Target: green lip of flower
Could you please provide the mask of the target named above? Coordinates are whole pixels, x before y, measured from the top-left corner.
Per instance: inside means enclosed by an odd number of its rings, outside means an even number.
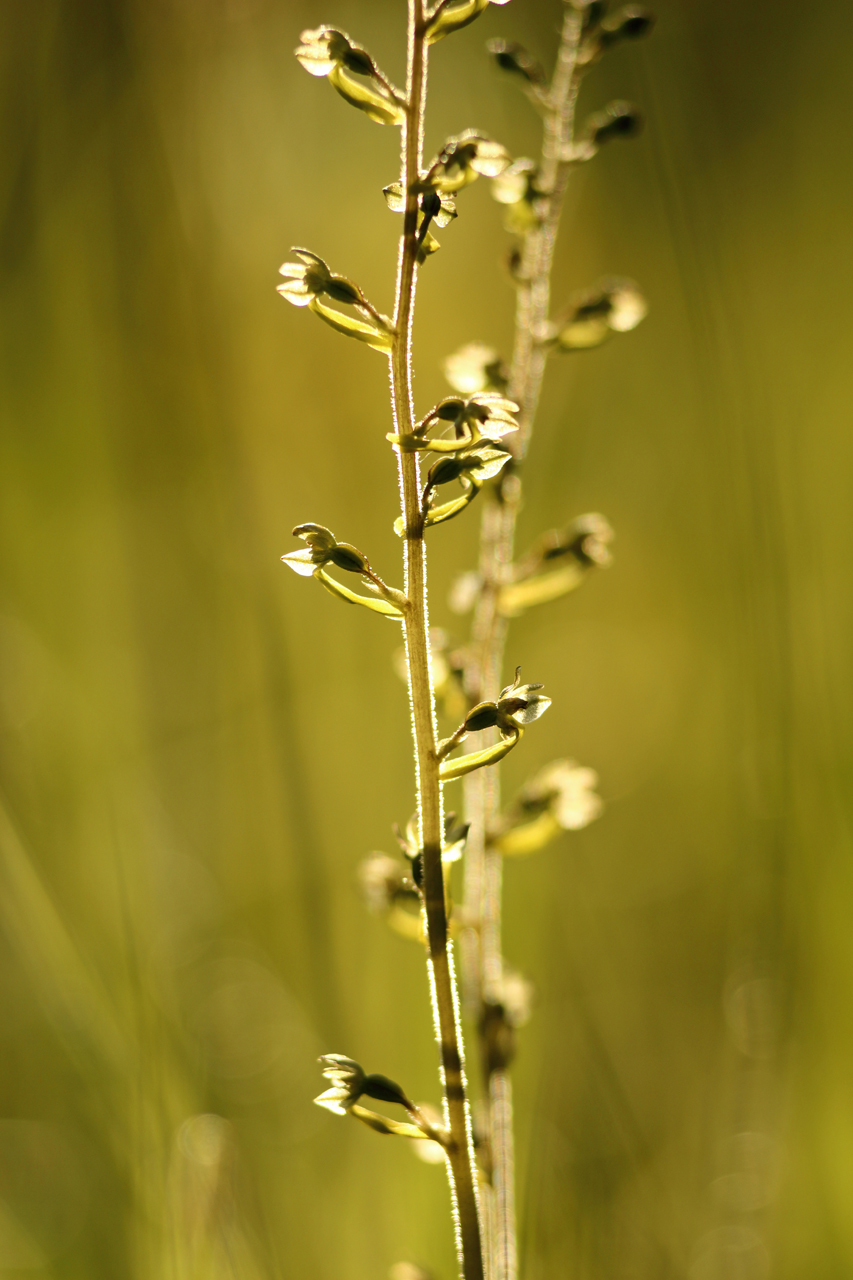
[[[538,719],[551,705],[552,700],[547,696],[539,693],[543,686],[539,683],[519,684],[521,670],[517,668],[515,681],[500,692],[497,703],[499,715],[499,724],[510,724],[516,727],[524,726]]]

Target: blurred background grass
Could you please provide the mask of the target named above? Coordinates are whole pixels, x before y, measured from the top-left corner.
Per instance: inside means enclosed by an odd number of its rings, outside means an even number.
[[[292,244],[307,244],[390,309],[396,226],[378,191],[396,176],[396,131],[374,127],[291,59],[300,28],[326,21],[350,30],[395,78],[403,76],[402,0],[47,0],[34,5],[1,6],[2,487],[0,932],[0,1273],[63,1277],[380,1277],[402,1257],[453,1274],[444,1175],[407,1149],[312,1108],[319,1051],[347,1052],[425,1099],[437,1097],[423,956],[362,910],[355,868],[413,808],[405,693],[390,664],[398,632],[289,576],[279,563],[296,521],[319,520],[362,547],[391,582],[399,574],[384,362],[281,303],[275,270]],[[505,770],[512,786],[554,756],[571,755],[601,773],[604,819],[508,872],[507,955],[539,989],[517,1068],[524,1275],[709,1280],[850,1275],[853,1264],[853,946],[848,782],[851,749],[850,588],[851,9],[839,2],[660,0],[653,40],[612,53],[583,90],[589,111],[618,95],[639,102],[649,125],[638,143],[610,148],[575,180],[557,274],[557,299],[609,272],[641,280],[652,310],[637,334],[551,367],[529,469],[522,541],[585,510],[602,510],[617,528],[616,564],[578,593],[515,624],[510,655],[556,702]],[[465,340],[510,345],[512,293],[499,264],[507,240],[484,181],[473,188],[423,278],[417,328],[419,407],[444,394],[439,360]],[[517,0],[435,49],[427,147],[472,124],[526,153],[537,127],[525,100],[487,64],[482,42],[493,33],[521,39],[546,60],[554,49],[559,0]],[[433,619],[463,637],[444,604],[454,574],[475,560],[474,515],[433,536]]]

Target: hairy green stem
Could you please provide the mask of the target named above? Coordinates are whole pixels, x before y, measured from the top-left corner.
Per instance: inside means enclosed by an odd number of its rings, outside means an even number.
[[[430,979],[437,1038],[439,1043],[446,1123],[450,1132],[447,1147],[448,1170],[454,1205],[460,1268],[464,1280],[484,1280],[483,1259],[472,1136],[464,1073],[464,1058],[455,975],[448,931],[441,852],[443,820],[434,700],[429,662],[426,564],[418,453],[396,447],[405,538],[405,593],[408,598],[404,627],[415,752],[420,844],[423,854],[423,893],[426,913]],[[391,389],[396,432],[401,438],[411,434],[414,423],[411,380],[412,325],[417,277],[418,197],[414,189],[420,170],[427,69],[424,0],[409,0],[407,111],[402,137],[401,179],[406,199],[398,268],[395,314],[395,337],[391,357]]]
[[[547,102],[539,179],[542,196],[538,206],[539,223],[525,238],[518,284],[514,349],[508,395],[520,405],[520,428],[512,447],[519,463],[527,453],[544,373],[546,354],[540,340],[550,310],[550,280],[555,244],[571,162],[569,153],[579,81],[577,59],[582,23],[581,12],[567,3],[557,61]],[[486,834],[501,808],[498,768],[469,775],[465,782],[465,812],[472,825],[466,852],[465,903],[477,926],[466,947],[466,1004],[476,1011],[499,991],[503,966],[501,936],[502,855],[487,848]],[[490,493],[482,516],[480,563],[482,586],[476,607],[465,677],[466,690],[473,702],[494,696],[501,682],[507,624],[498,609],[498,595],[512,563],[517,515],[520,507],[521,485],[517,474],[511,474]],[[489,1133],[493,1172],[489,1200],[490,1280],[517,1280],[512,1093],[508,1069],[501,1067],[488,1073]]]

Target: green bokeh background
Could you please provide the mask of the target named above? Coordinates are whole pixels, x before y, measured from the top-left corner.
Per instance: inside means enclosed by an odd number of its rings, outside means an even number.
[[[313,1108],[318,1052],[343,1051],[435,1101],[437,1076],[422,955],[362,909],[355,870],[413,808],[405,690],[391,667],[398,632],[284,572],[294,522],[320,521],[363,548],[386,578],[400,577],[384,361],[278,299],[276,269],[292,244],[308,245],[391,309],[396,226],[379,193],[396,175],[397,131],[375,127],[292,60],[299,30],[326,21],[352,32],[398,80],[404,65],[402,0],[8,0],[0,7],[3,141],[0,174],[2,808],[0,812],[0,1275],[149,1280],[381,1277],[401,1258],[454,1274],[444,1177],[408,1148]],[[853,1269],[853,909],[849,804],[851,548],[851,9],[841,2],[660,0],[654,39],[613,52],[583,88],[585,109],[628,96],[648,118],[640,140],[613,146],[575,177],[555,275],[556,300],[610,272],[639,279],[651,308],[637,333],[550,367],[528,473],[521,542],[584,511],[602,510],[617,529],[616,562],[576,594],[514,623],[509,656],[553,695],[554,707],[505,767],[510,787],[556,755],[597,769],[608,808],[600,822],[507,869],[506,953],[539,991],[516,1069],[523,1272],[531,1280],[747,1280],[848,1277]],[[417,401],[423,411],[444,392],[441,357],[472,338],[509,348],[512,303],[499,210],[480,181],[423,274],[416,328]],[[515,0],[434,50],[426,147],[473,124],[523,155],[537,144],[533,111],[482,52],[488,35],[516,37],[549,60],[561,8],[557,0]],[[476,561],[475,513],[436,532],[431,542],[432,620],[465,635],[444,604],[454,575]]]

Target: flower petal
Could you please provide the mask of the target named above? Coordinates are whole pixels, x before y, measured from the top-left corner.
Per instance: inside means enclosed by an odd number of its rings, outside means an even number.
[[[283,562],[301,576],[312,576],[317,566],[312,557],[311,551],[307,550],[299,550],[283,555],[281,558]]]
[[[540,695],[531,699],[527,706],[511,713],[511,720],[520,725],[526,725],[538,719],[551,705],[552,700],[548,696]]]

